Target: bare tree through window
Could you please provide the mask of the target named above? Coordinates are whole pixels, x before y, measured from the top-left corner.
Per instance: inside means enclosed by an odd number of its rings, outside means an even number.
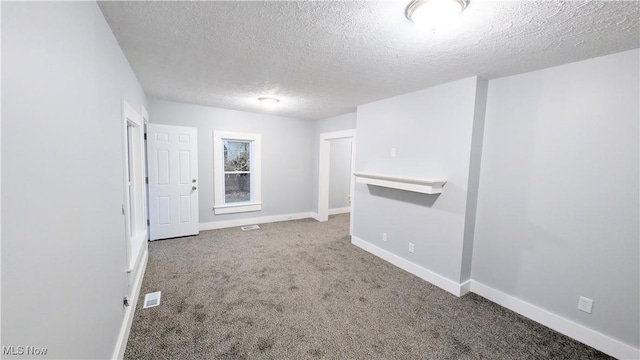
[[[214,147],[214,214],[226,214],[257,211],[262,211],[261,192],[261,134],[221,131],[213,131]]]
[[[251,200],[251,142],[247,141],[227,140],[223,140],[224,150],[224,166],[225,188],[225,203],[247,202]]]

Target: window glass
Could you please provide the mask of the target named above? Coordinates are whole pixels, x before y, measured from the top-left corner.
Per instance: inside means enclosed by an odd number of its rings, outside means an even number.
[[[235,174],[225,174],[225,203],[246,202],[251,200],[251,196],[250,187],[251,182],[250,180],[251,176],[250,173],[237,173]]]
[[[250,171],[250,161],[251,155],[250,153],[251,143],[247,141],[241,141],[223,140],[224,150],[224,167],[225,172],[242,171]]]

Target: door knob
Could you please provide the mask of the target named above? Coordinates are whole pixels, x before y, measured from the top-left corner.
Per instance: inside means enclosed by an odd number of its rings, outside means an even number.
[[[192,183],[196,183],[196,179],[194,179],[193,178]]]
[[[196,190],[197,188],[198,187],[194,186],[193,185],[192,190]]]

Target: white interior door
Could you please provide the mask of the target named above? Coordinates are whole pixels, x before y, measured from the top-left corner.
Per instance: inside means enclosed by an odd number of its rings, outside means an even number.
[[[150,124],[147,128],[147,149],[148,159],[150,240],[178,237],[198,234],[199,230],[198,200],[197,151],[197,128]]]

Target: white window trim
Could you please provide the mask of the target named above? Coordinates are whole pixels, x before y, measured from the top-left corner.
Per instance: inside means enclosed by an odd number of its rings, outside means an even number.
[[[213,131],[214,159],[214,214],[225,214],[245,212],[262,211],[261,192],[261,134],[256,134],[224,131]],[[224,183],[224,161],[223,140],[251,141],[251,200],[248,202],[225,204]]]

